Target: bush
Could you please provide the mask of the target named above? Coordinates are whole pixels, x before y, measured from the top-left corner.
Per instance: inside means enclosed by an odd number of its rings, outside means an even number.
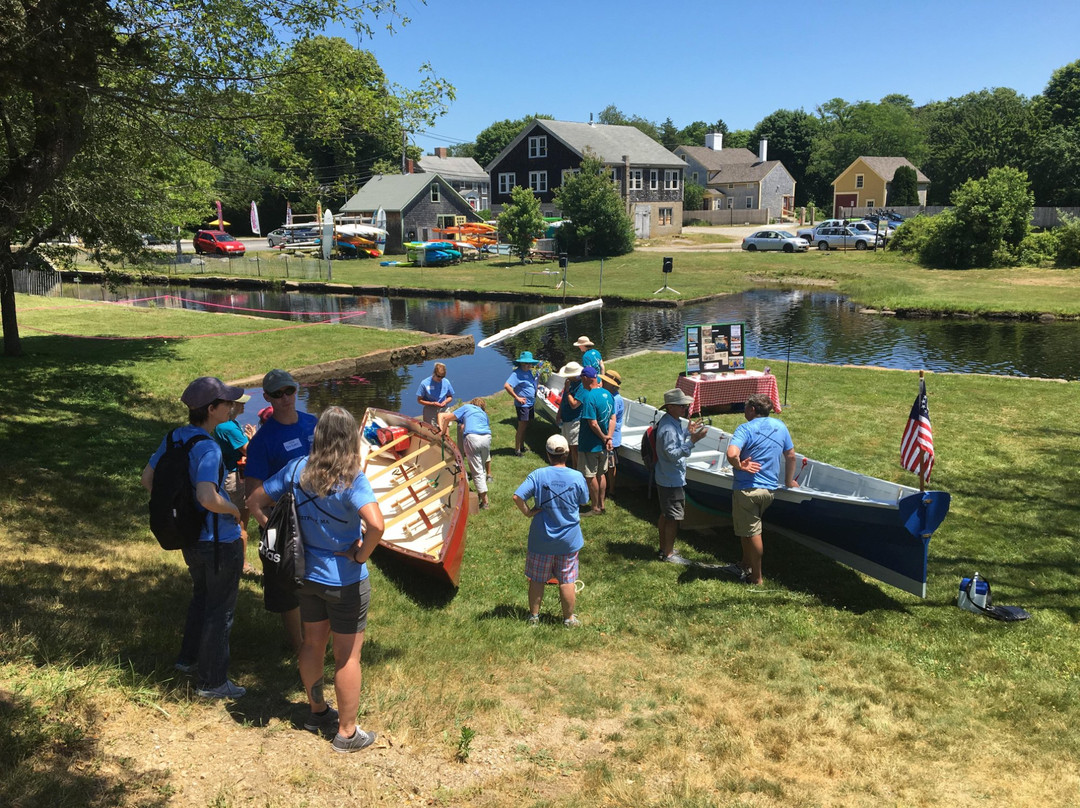
[[[912,218],[908,219],[898,228],[888,242],[887,249],[918,259],[922,252],[934,229],[934,217],[920,214]]]
[[[1060,267],[1080,267],[1080,218],[1065,214],[1060,214],[1062,223],[1054,232],[1057,238],[1057,252],[1055,258],[1055,264]]]
[[[1059,248],[1059,238],[1057,233],[1052,230],[1029,233],[1019,245],[1018,256],[1018,263],[1022,266],[1030,266],[1035,267],[1049,265],[1057,259]]]

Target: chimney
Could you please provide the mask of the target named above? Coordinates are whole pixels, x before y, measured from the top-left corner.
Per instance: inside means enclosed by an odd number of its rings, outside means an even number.
[[[709,133],[705,135],[705,147],[711,150],[718,151],[722,150],[722,145],[723,133]]]
[[[434,150],[434,156],[441,158],[448,158],[448,148],[444,147],[436,147]]]
[[[411,174],[415,173],[414,170],[414,162],[412,158],[406,158],[406,169],[405,174]]]
[[[589,124],[590,126],[594,126],[593,113],[590,113],[590,119]]]
[[[759,146],[759,161],[764,163],[767,159],[767,150],[768,142],[766,138],[761,138]]]

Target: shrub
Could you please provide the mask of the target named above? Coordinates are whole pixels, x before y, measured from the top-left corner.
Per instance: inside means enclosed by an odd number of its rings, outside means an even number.
[[[1059,238],[1057,233],[1051,230],[1036,232],[1030,232],[1019,245],[1018,254],[1018,263],[1023,266],[1043,266],[1052,263],[1056,260],[1059,249]]]
[[[921,214],[906,220],[895,232],[888,243],[887,248],[918,259],[934,229],[934,217]]]
[[[1056,265],[1062,267],[1075,267],[1080,266],[1080,218],[1075,217],[1068,214],[1060,214],[1062,224],[1053,231],[1057,237],[1057,252],[1055,258]]]
[[[919,205],[917,173],[914,168],[907,166],[899,166],[895,172],[888,193],[887,203],[891,206],[906,206]]]

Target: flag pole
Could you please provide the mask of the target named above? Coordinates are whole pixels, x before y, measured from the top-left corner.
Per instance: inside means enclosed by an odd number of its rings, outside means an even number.
[[[926,455],[924,451],[920,450],[919,469],[918,475],[920,484],[919,489],[921,494],[925,492],[925,482],[926,482],[924,474]],[[924,370],[920,369],[919,373],[920,387],[920,391],[922,388],[922,384],[924,381]]]

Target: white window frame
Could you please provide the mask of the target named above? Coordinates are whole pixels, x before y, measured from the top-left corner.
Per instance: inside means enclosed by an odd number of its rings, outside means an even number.
[[[510,194],[516,185],[516,174],[512,172],[498,174],[499,194]]]
[[[547,158],[547,144],[546,135],[538,135],[528,137],[528,155],[530,159]]]
[[[673,222],[673,208],[659,208],[658,211],[659,224],[662,226],[670,226]]]
[[[746,209],[753,209],[754,197],[752,196],[747,196],[745,202],[746,200]]]
[[[628,176],[628,189],[632,191],[639,191],[643,190],[644,184],[644,169],[630,169]]]
[[[728,197],[727,198],[727,206],[728,210],[733,209],[734,198],[730,196]]]
[[[678,170],[669,169],[665,170],[664,181],[664,190],[676,191],[679,189],[680,171]]]
[[[529,188],[535,193],[546,193],[548,189],[547,173],[546,169],[541,171],[529,171]]]
[[[655,169],[650,169],[650,184],[649,186],[650,190],[658,190],[659,186],[659,170]]]
[[[867,199],[865,207],[870,208],[876,207],[875,206],[875,200],[871,199]]]
[[[436,203],[440,202],[440,189],[437,182],[431,184],[429,188],[429,197],[431,202]]]
[[[865,176],[862,174],[855,174],[855,188],[859,189],[863,188],[865,184]]]

